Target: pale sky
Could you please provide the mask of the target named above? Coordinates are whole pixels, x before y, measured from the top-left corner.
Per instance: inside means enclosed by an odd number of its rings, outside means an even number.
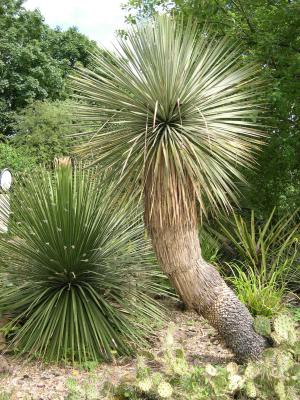
[[[38,8],[44,17],[46,23],[53,27],[59,26],[64,29],[66,29],[72,26],[77,26],[80,32],[99,43],[99,45],[112,49],[116,30],[121,29],[125,27],[124,18],[125,20],[125,12],[121,9],[121,5],[126,0],[28,0],[24,3],[24,7],[31,10]]]

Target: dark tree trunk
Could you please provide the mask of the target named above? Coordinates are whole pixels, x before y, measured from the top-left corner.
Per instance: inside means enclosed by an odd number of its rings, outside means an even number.
[[[252,325],[253,319],[248,310],[238,299],[230,288],[226,284],[218,272],[214,267],[203,260],[201,253],[197,227],[185,227],[176,228],[176,226],[153,226],[149,221],[149,217],[145,215],[145,219],[148,223],[148,228],[156,255],[163,271],[169,276],[170,280],[183,301],[188,307],[192,308],[209,321],[222,337],[227,345],[236,355],[240,361],[258,358],[267,344],[266,340],[255,332]],[[154,221],[155,217],[150,219]]]

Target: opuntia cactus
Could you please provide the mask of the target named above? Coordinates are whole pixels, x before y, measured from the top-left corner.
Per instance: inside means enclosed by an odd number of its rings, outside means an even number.
[[[274,390],[277,396],[278,396],[278,400],[286,400],[286,393],[285,386],[283,381],[279,380],[275,385]]]
[[[278,344],[285,343],[289,343],[287,344],[293,345],[296,343],[297,339],[295,324],[292,318],[285,314],[282,314],[275,318],[274,323],[274,334],[273,332],[272,337]]]
[[[254,320],[254,324],[253,324],[255,331],[259,334],[263,336],[269,337],[271,334],[271,323],[270,319],[264,316],[257,316]]]
[[[245,387],[246,395],[250,398],[256,398],[257,396],[257,392],[254,381],[253,380],[249,380],[248,382],[247,380]]]
[[[158,395],[162,398],[168,398],[172,396],[173,390],[172,386],[167,382],[162,381],[159,385],[158,384],[157,391]]]
[[[146,378],[138,382],[138,388],[142,391],[147,392],[151,389],[152,385],[153,382],[152,382],[151,378]]]
[[[292,367],[294,363],[293,359],[292,354],[287,352],[279,351],[277,354],[277,366],[280,373],[284,374]]]
[[[258,376],[260,372],[259,368],[256,364],[249,362],[244,372],[244,375],[246,379],[252,380]]]

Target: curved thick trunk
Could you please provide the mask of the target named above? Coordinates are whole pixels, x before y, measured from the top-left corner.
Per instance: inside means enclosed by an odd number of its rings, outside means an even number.
[[[218,272],[214,267],[203,260],[201,254],[197,228],[189,223],[187,227],[165,226],[152,226],[155,219],[145,216],[155,252],[162,269],[169,277],[173,285],[183,301],[209,321],[222,337],[227,345],[236,355],[240,361],[258,358],[267,344],[265,339],[257,334],[252,327],[253,319],[246,307],[240,302],[233,292],[226,284]]]
[[[156,167],[147,167],[145,176],[144,199],[145,210],[144,215],[145,223],[152,241],[154,250],[162,269],[169,277],[171,282],[179,295],[188,307],[192,308],[209,321],[222,337],[227,345],[236,355],[240,361],[258,358],[263,350],[267,345],[266,339],[257,334],[253,328],[253,319],[247,308],[239,300],[234,293],[226,284],[216,269],[202,258],[198,234],[198,218],[196,206],[196,196],[202,203],[201,196],[195,194],[194,186],[187,176],[178,174],[173,164],[169,162],[167,171],[163,164]]]

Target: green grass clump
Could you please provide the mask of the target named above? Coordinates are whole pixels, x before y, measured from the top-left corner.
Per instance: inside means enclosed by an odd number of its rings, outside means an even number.
[[[0,400],[11,400],[12,398],[10,393],[4,392],[0,392]]]
[[[242,216],[234,213],[230,216],[223,216],[216,221],[217,225],[216,229],[209,228],[221,245],[223,243],[223,254],[219,249],[218,266],[225,278],[235,291],[240,300],[245,304],[253,316],[261,315],[268,317],[274,316],[281,312],[285,305],[286,295],[299,286],[299,266],[297,262],[299,251],[299,226],[296,212],[290,215],[280,218],[276,218],[274,209],[267,220],[261,222],[256,216],[252,209],[250,216]]]
[[[139,212],[129,203],[117,198],[111,184],[106,181],[99,170],[88,170],[80,167],[60,166],[51,172],[43,171],[30,177],[16,186],[12,200],[13,214],[10,239],[0,238],[0,248],[2,261],[1,276],[8,284],[2,286],[0,293],[0,311],[12,314],[14,318],[6,327],[11,348],[18,352],[56,362],[60,361],[83,362],[110,359],[119,354],[130,354],[134,349],[147,345],[147,337],[153,333],[153,321],[161,319],[163,315],[161,307],[153,298],[165,290],[154,279],[159,274],[153,265],[154,261],[149,244],[144,237],[144,230]]]
[[[231,276],[227,277],[227,280],[234,289],[238,297],[247,307],[252,315],[255,316],[262,315],[260,316],[270,317],[278,314],[284,307],[284,296],[286,292],[284,284],[277,280],[277,275],[271,275],[268,280],[249,266],[246,272],[244,267],[238,264],[231,264],[230,268],[232,272]]]
[[[240,270],[245,272],[254,281],[253,275],[259,277],[260,281],[260,286],[267,286],[268,282],[271,281],[271,290],[279,289],[288,289],[293,290],[298,288],[299,284],[300,269],[296,259],[299,252],[299,230],[298,215],[296,212],[281,218],[275,218],[275,208],[266,221],[260,222],[256,219],[254,211],[252,209],[250,218],[246,218],[234,213],[231,217],[224,217],[217,221],[219,231],[217,236],[227,240],[227,244],[233,253],[231,262],[238,264]]]

